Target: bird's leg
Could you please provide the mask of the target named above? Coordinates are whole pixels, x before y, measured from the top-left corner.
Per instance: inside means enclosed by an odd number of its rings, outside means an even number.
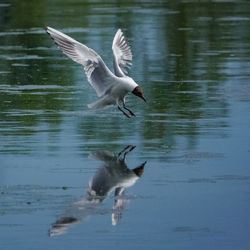
[[[131,116],[135,116],[135,114],[129,109],[125,106],[124,105],[124,109],[125,109],[129,112]]]
[[[121,160],[124,161],[125,161],[126,156],[129,152],[133,151],[136,146],[129,145],[127,146],[120,152],[119,153],[118,155]],[[122,156],[124,157],[120,158],[122,154],[124,155]]]
[[[125,162],[126,156],[129,152],[133,151],[136,146],[133,146],[131,145],[126,148],[128,149],[130,149],[124,152],[124,157],[123,158]]]
[[[135,116],[135,115],[131,110],[126,107],[125,102],[124,100],[123,103],[123,108],[127,110],[129,112],[131,116]]]
[[[118,110],[120,110],[127,118],[131,118],[126,112],[122,110],[120,106],[118,104]]]
[[[119,156],[126,151],[128,150],[126,149],[128,149],[132,146],[129,145],[127,146],[123,149],[123,150],[118,153],[118,157]]]

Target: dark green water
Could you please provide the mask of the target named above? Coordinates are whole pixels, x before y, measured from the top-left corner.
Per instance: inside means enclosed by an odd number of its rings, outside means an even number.
[[[209,249],[249,249],[250,213],[250,142],[250,3],[246,1],[94,1],[66,0],[36,1],[0,0],[0,241],[1,249]],[[88,83],[81,66],[70,60],[59,51],[43,28],[48,25],[64,32],[97,51],[112,70],[112,41],[117,28],[123,29],[131,45],[134,57],[130,74],[143,88],[148,101],[146,105],[132,94],[127,97],[127,104],[136,114],[135,118],[127,119],[115,108],[99,111],[88,110],[87,105],[98,98]],[[113,192],[103,197],[90,197],[87,191],[89,182],[106,172],[112,182],[125,182],[128,187],[118,199]],[[128,144],[136,147],[126,155],[127,166],[114,162],[119,154]],[[131,170],[146,162],[144,172],[138,180],[131,179]],[[108,170],[105,164],[114,166]]]

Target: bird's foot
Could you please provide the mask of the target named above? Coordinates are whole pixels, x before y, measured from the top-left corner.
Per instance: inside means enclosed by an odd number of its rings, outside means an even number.
[[[127,118],[131,118],[132,117],[128,115],[125,111],[120,108],[120,106],[118,106],[118,110],[122,112]]]
[[[123,113],[127,118],[131,118],[132,117],[127,114],[128,113],[123,112]]]
[[[120,159],[121,160],[125,161],[126,156],[129,152],[133,151],[136,147],[137,146],[129,145],[125,147],[122,151],[118,153],[118,155]],[[123,155],[121,158],[122,153]]]
[[[131,116],[137,116],[130,110],[128,110]]]
[[[132,116],[136,116],[132,111],[125,106],[122,107],[127,110],[130,114]]]

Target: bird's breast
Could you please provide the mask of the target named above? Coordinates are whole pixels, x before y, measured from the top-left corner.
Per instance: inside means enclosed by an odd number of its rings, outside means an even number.
[[[111,92],[112,95],[117,99],[123,99],[128,92],[129,92],[127,88],[126,89],[126,85],[122,84],[117,84],[119,85],[114,86]]]

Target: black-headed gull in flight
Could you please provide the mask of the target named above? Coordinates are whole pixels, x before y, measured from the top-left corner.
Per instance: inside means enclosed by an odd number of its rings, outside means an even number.
[[[89,108],[99,109],[117,105],[119,110],[127,117],[130,118],[135,115],[131,110],[126,107],[125,102],[125,96],[130,92],[146,101],[142,89],[133,79],[126,75],[127,74],[126,67],[131,66],[132,56],[130,47],[120,28],[115,35],[112,46],[114,57],[114,69],[115,75],[111,72],[102,59],[94,50],[78,42],[72,38],[57,30],[50,27],[47,27],[46,31],[60,48],[65,55],[69,56],[74,61],[83,65],[88,81],[96,91],[97,95],[101,98],[95,102],[88,105]],[[123,109],[121,108],[120,103],[122,104]],[[128,113],[123,110],[124,108]]]

